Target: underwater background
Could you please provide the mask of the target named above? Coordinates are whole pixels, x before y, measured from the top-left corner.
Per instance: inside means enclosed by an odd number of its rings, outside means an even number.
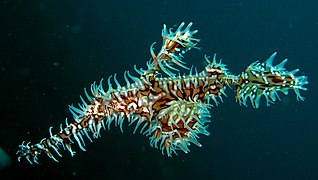
[[[293,1],[276,1],[272,0],[256,1],[225,1],[183,1],[179,0],[171,1],[104,1],[100,0],[84,1],[77,0],[59,1],[47,0],[37,1],[5,0],[0,2],[0,107],[1,111],[0,140],[0,179],[26,178],[43,179],[156,179],[164,180],[179,179],[274,179],[300,179],[313,180],[318,179],[318,72],[318,1],[313,0]],[[150,60],[149,46],[156,40],[156,52],[160,49],[162,24],[175,28],[183,21],[187,23],[193,22],[193,29],[200,30],[196,36],[201,39],[199,46],[201,50],[191,50],[184,58],[188,65],[196,65],[200,71],[204,66],[204,54],[212,55],[216,53],[234,74],[239,74],[251,63],[256,60],[265,61],[274,51],[278,52],[274,65],[285,58],[289,59],[286,67],[290,70],[300,68],[298,75],[308,75],[308,91],[300,93],[307,99],[303,102],[297,101],[293,91],[287,96],[280,94],[281,100],[267,108],[263,100],[260,108],[244,107],[235,102],[234,89],[227,88],[227,97],[222,104],[212,109],[212,116],[209,128],[210,136],[201,136],[200,141],[203,147],[190,146],[190,154],[181,153],[170,158],[162,155],[159,150],[150,147],[148,138],[138,133],[132,134],[134,127],[124,126],[124,134],[114,125],[110,130],[102,131],[102,137],[86,145],[87,152],[83,152],[75,145],[76,155],[72,158],[67,151],[63,152],[58,164],[44,155],[39,158],[40,165],[30,165],[24,158],[19,164],[15,154],[22,141],[37,142],[49,135],[48,128],[53,126],[57,132],[60,123],[64,123],[65,117],[72,117],[67,105],[80,103],[79,95],[84,95],[83,87],[89,87],[93,82],[117,73],[119,82],[123,82],[123,74],[125,70],[133,71],[134,64],[139,68],[146,68],[146,61]]]

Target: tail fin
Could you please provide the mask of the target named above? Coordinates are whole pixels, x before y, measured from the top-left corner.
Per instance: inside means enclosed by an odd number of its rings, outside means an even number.
[[[301,96],[299,90],[308,90],[303,86],[309,83],[306,76],[294,76],[300,70],[296,69],[292,71],[285,70],[284,66],[288,59],[283,60],[282,62],[275,66],[271,65],[277,53],[275,51],[264,63],[260,63],[257,61],[248,66],[246,70],[239,76],[238,84],[236,86],[236,98],[239,103],[247,106],[247,102],[248,98],[255,109],[259,107],[260,100],[263,95],[266,100],[267,106],[275,102],[277,97],[280,100],[279,96],[277,92],[281,92],[287,95],[289,89],[293,89],[297,97],[297,100],[304,100],[304,97]]]

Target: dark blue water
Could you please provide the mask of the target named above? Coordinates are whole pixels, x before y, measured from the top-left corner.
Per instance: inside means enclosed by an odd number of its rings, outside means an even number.
[[[0,179],[26,178],[87,179],[159,179],[163,180],[178,179],[300,179],[312,180],[318,179],[318,126],[317,99],[318,21],[318,2],[313,0],[301,1],[171,1],[57,1],[48,0],[44,1],[0,1],[0,73],[1,105],[0,146],[12,159],[11,164],[0,172]],[[182,21],[194,23],[193,27],[199,30],[197,37],[201,39],[201,51],[192,50],[185,57],[186,62],[202,68],[204,54],[218,53],[232,73],[238,74],[255,60],[266,60],[273,52],[278,51],[277,61],[288,58],[287,68],[291,69],[300,68],[300,75],[307,75],[310,83],[307,91],[302,93],[306,100],[298,103],[292,91],[289,96],[281,96],[283,100],[267,108],[263,102],[259,109],[241,107],[235,102],[233,89],[227,89],[227,97],[224,103],[212,110],[212,122],[209,128],[211,135],[207,137],[201,137],[202,149],[191,145],[191,153],[187,155],[181,154],[170,158],[161,155],[160,151],[150,147],[148,138],[139,134],[132,135],[132,127],[124,127],[125,134],[113,126],[110,131],[102,131],[102,138],[87,144],[87,152],[82,152],[77,148],[78,154],[72,159],[67,151],[63,153],[63,157],[58,164],[46,157],[40,157],[41,165],[30,165],[25,161],[17,164],[16,149],[23,140],[37,142],[48,135],[48,127],[53,126],[58,130],[59,124],[64,122],[64,117],[72,117],[67,107],[70,104],[80,102],[79,95],[83,95],[83,87],[89,87],[91,83],[116,73],[120,74],[118,80],[123,81],[120,75],[126,70],[133,70],[134,63],[139,67],[145,67],[146,61],[150,59],[149,47],[153,41],[157,41],[157,51],[160,47],[162,24],[175,28]]]

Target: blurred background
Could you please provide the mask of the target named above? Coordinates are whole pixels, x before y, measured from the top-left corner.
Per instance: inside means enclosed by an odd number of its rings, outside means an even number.
[[[46,0],[38,1],[7,0],[0,2],[0,105],[1,112],[0,139],[0,179],[26,178],[87,179],[151,179],[155,180],[186,179],[300,179],[312,180],[318,179],[318,122],[317,99],[318,19],[318,1],[311,0],[297,1],[252,0],[198,1],[179,0],[171,1],[104,1],[100,0],[84,1],[75,0],[61,1]],[[87,145],[87,151],[83,152],[75,146],[78,154],[72,158],[66,151],[57,163],[45,156],[39,157],[40,165],[31,165],[25,160],[19,163],[15,154],[22,141],[38,142],[49,135],[48,130],[50,126],[54,126],[57,132],[60,123],[64,123],[65,117],[72,117],[67,105],[80,103],[79,95],[84,95],[83,89],[93,83],[116,73],[119,81],[124,82],[122,77],[125,70],[133,71],[133,64],[142,69],[146,67],[146,61],[150,59],[149,46],[156,40],[156,51],[161,47],[161,31],[163,24],[175,28],[183,21],[187,23],[193,22],[193,29],[200,30],[196,36],[202,40],[199,44],[201,51],[193,50],[185,55],[185,60],[188,65],[196,65],[200,71],[204,66],[204,54],[212,55],[216,52],[233,74],[239,74],[251,63],[256,60],[265,61],[274,51],[279,52],[274,64],[285,58],[289,59],[286,67],[290,70],[300,68],[298,75],[307,75],[309,80],[308,91],[300,93],[307,99],[303,102],[298,102],[293,91],[287,97],[280,94],[282,100],[267,108],[264,101],[259,109],[242,107],[235,102],[233,89],[227,88],[227,97],[224,103],[212,109],[211,125],[209,126],[210,136],[200,138],[202,149],[192,145],[189,155],[180,154],[171,158],[161,155],[160,151],[150,147],[148,138],[140,134],[132,135],[133,127],[124,126],[124,133],[115,127],[101,133],[102,137]]]

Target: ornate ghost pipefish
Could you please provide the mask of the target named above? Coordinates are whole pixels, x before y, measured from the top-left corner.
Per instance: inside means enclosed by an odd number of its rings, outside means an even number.
[[[225,87],[234,86],[236,90],[236,99],[239,104],[247,106],[249,100],[254,109],[259,107],[262,96],[267,105],[273,104],[279,98],[278,91],[288,95],[288,90],[294,90],[298,100],[304,100],[299,91],[307,89],[303,86],[309,83],[306,76],[296,76],[298,69],[289,71],[284,68],[287,58],[274,67],[272,63],[276,55],[275,51],[265,62],[261,63],[257,61],[248,66],[245,71],[238,75],[231,74],[223,63],[217,60],[215,54],[212,60],[205,56],[207,65],[201,72],[197,72],[196,68],[187,68],[182,56],[188,51],[194,48],[200,40],[194,37],[198,30],[191,31],[192,22],[184,28],[185,23],[181,23],[174,33],[171,29],[167,30],[165,24],[162,31],[163,43],[158,55],[154,51],[154,42],[149,49],[153,58],[148,61],[146,70],[134,68],[138,75],[137,77],[131,75],[128,70],[124,74],[125,86],[120,85],[115,74],[107,79],[108,91],[103,89],[102,79],[98,85],[94,82],[91,86],[91,95],[84,89],[86,100],[80,95],[81,103],[76,107],[71,105],[69,108],[75,121],[70,123],[66,120],[64,128],[61,123],[59,132],[53,134],[51,126],[48,138],[44,138],[38,143],[34,144],[22,142],[17,153],[19,162],[24,157],[31,163],[38,163],[38,155],[45,154],[57,162],[56,156],[62,156],[59,152],[61,148],[66,149],[73,155],[72,144],[76,141],[81,150],[86,151],[84,137],[91,141],[101,136],[99,130],[109,128],[113,121],[123,131],[123,122],[135,126],[134,133],[141,127],[140,132],[149,136],[151,146],[160,149],[162,153],[171,156],[180,150],[186,153],[190,152],[189,147],[191,143],[201,147],[198,138],[200,134],[209,135],[206,124],[210,121],[210,109],[214,104],[218,105],[220,101],[224,102],[221,95],[225,96]],[[180,75],[178,67],[189,70],[188,74]],[[114,82],[116,86],[113,88]]]

